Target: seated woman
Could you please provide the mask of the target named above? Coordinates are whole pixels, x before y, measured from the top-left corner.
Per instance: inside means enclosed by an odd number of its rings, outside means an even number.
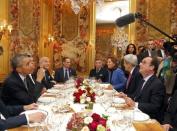
[[[109,74],[108,81],[106,82],[109,82],[113,86],[115,90],[119,91],[123,91],[125,87],[126,83],[126,78],[123,71],[119,68],[118,67],[117,59],[113,57],[109,57],[107,61],[108,70]]]

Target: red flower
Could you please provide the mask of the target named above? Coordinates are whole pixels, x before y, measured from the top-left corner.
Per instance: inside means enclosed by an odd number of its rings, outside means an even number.
[[[107,120],[103,118],[100,118],[99,124],[100,124],[105,127],[106,127],[106,122]]]
[[[96,131],[97,127],[99,123],[95,121],[93,121],[93,122],[88,125],[88,126],[90,130],[91,131]]]
[[[100,118],[101,118],[99,114],[93,113],[91,117],[93,118],[93,121],[99,122]]]

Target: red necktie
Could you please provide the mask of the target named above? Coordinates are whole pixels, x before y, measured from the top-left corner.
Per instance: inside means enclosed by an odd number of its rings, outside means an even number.
[[[126,84],[126,88],[127,90],[131,79],[132,74],[130,73]]]

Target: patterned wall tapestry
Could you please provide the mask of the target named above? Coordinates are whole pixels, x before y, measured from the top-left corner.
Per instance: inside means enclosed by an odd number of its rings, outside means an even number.
[[[171,34],[176,34],[177,36],[177,0],[171,0]]]
[[[111,42],[111,36],[112,36],[114,32],[114,28],[116,27],[112,26],[109,26],[105,27],[104,25],[100,26],[97,26],[96,31],[96,58],[100,58],[104,60],[106,63],[106,60],[108,56],[112,56],[113,54],[112,48],[113,49]]]
[[[136,32],[135,30],[136,34],[136,36],[135,43],[138,44],[136,45],[141,44],[148,39],[147,34],[147,27],[146,25],[142,25],[142,23],[140,22],[136,22],[136,30],[135,28]],[[147,16],[147,6],[148,8],[147,3],[147,1],[145,0],[137,0],[137,12],[138,12],[144,15],[145,19]]]
[[[11,35],[10,44],[10,56],[12,56],[18,53],[28,53],[33,55],[35,57],[33,58],[38,58],[38,45],[40,30],[40,0],[9,0],[9,7],[10,11],[9,13],[10,19],[9,17],[11,24],[12,22],[13,30]]]
[[[57,0],[55,0],[54,3],[53,30],[55,39],[53,48],[54,48],[53,56],[54,66],[55,69],[61,67],[62,63],[62,57],[68,57],[72,59],[72,66],[77,69],[77,71],[81,72],[85,72],[86,70],[86,54],[88,47],[89,26],[89,9],[87,6],[82,8],[79,14],[77,15],[71,10],[71,6],[68,4],[63,4],[61,3]]]

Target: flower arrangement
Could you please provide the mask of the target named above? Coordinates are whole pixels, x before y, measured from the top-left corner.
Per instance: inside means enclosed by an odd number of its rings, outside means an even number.
[[[84,113],[77,113],[73,114],[73,115],[71,119],[68,123],[67,125],[67,129],[79,131],[110,131],[110,129],[107,129],[107,117],[103,115],[103,116],[102,118],[99,114],[95,113],[91,114],[93,115],[84,115]]]
[[[84,104],[84,103],[86,104],[91,102],[95,102],[95,93],[92,88],[89,84],[89,81],[87,80],[83,80],[83,82],[80,78],[78,81],[77,79],[76,86],[76,90],[73,95],[74,97],[74,101],[75,103],[79,103]]]

